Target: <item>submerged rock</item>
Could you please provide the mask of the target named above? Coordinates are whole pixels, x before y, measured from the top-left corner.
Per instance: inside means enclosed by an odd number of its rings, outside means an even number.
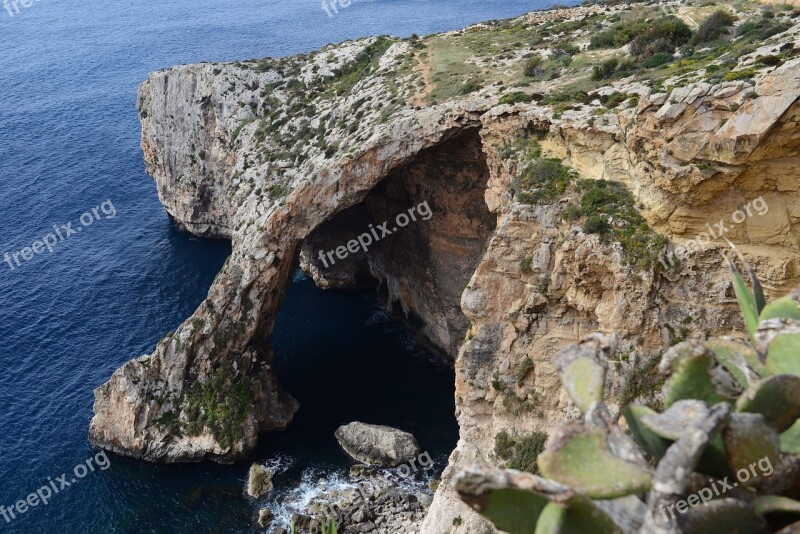
[[[391,427],[354,422],[336,429],[335,435],[340,445],[349,456],[358,461],[371,465],[386,467],[394,467],[413,460],[420,454],[421,450],[416,440],[412,434]]]
[[[247,491],[248,495],[254,498],[259,498],[263,496],[273,489],[272,476],[272,472],[260,464],[253,464],[250,469],[248,478]]]

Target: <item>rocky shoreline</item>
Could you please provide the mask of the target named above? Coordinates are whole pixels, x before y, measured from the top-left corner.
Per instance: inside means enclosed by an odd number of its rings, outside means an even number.
[[[423,520],[433,500],[433,493],[438,483],[432,461],[428,467],[415,470],[399,468],[392,469],[355,464],[345,473],[332,472],[283,495],[274,495],[271,483],[272,472],[260,464],[254,464],[248,480],[246,494],[254,503],[259,513],[253,520],[261,527],[274,534],[282,534],[290,531],[293,524],[298,534],[314,534],[320,532],[321,526],[332,520],[337,526],[339,532],[352,533],[364,532],[420,534]],[[269,473],[269,490],[261,484],[265,472]],[[264,492],[252,492],[253,487],[265,488]]]
[[[318,481],[319,494],[307,507],[305,513],[294,514],[292,519],[299,533],[316,533],[320,531],[320,525],[333,519],[339,531],[344,533],[407,534],[420,534],[422,522],[433,500],[433,491],[419,487],[416,491],[397,485],[397,480],[377,471],[369,472],[351,470],[349,476],[350,487],[330,490],[328,480],[322,479]],[[284,527],[279,527],[274,533],[279,534]]]
[[[693,238],[758,197],[770,207],[767,213],[740,221],[726,235],[753,263],[769,293],[800,285],[797,235],[800,230],[800,189],[796,171],[800,150],[800,14],[747,2],[727,7],[737,18],[727,42],[677,47],[674,53],[628,61],[637,47],[613,40],[620,22],[662,19],[661,3],[604,4],[552,10],[426,37],[363,39],[288,58],[180,66],[151,74],[139,90],[144,156],[166,210],[185,229],[197,235],[231,238],[234,251],[197,311],[149,354],[130,361],[96,390],[91,443],[117,453],[154,462],[235,461],[248,456],[264,431],[288,426],[299,405],[275,378],[269,338],[296,265],[303,265],[319,285],[342,287],[367,277],[382,292],[387,308],[454,363],[460,440],[424,520],[421,532],[479,533],[488,525],[455,497],[450,483],[456,470],[475,463],[489,466],[524,463],[514,451],[526,451],[559,422],[578,413],[556,378],[553,356],[592,330],[607,334],[619,359],[608,372],[609,399],[629,399],[650,393],[648,362],[679,340],[730,333],[741,324],[729,276],[719,254],[721,239],[699,248]],[[335,250],[366,229],[425,201],[432,218],[331,270],[317,262],[314,250]],[[709,15],[706,5],[686,1],[675,8],[675,16],[689,26]],[[691,251],[669,270],[658,268],[657,256],[678,246]]]
[[[294,488],[301,493],[295,498],[290,494],[276,498],[272,495],[274,489],[273,478],[282,471],[280,462],[270,466],[255,463],[250,467],[245,494],[258,503],[269,497],[274,507],[260,507],[256,521],[261,528],[270,528],[273,534],[286,534],[293,525],[297,534],[315,534],[322,531],[322,526],[333,521],[341,533],[373,532],[377,534],[388,533],[419,534],[422,522],[433,499],[433,490],[438,482],[433,477],[436,472],[433,460],[428,452],[422,452],[413,435],[391,427],[355,422],[341,426],[335,433],[343,452],[358,463],[351,466],[345,475],[333,473],[301,488]],[[281,505],[283,514],[274,505]]]

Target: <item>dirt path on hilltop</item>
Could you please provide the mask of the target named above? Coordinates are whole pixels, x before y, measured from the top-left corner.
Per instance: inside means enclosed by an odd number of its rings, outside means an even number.
[[[432,68],[429,61],[424,61],[421,54],[416,56],[418,69],[422,75],[425,87],[412,98],[411,105],[422,106],[426,105],[426,99],[435,88],[435,84],[431,81]]]

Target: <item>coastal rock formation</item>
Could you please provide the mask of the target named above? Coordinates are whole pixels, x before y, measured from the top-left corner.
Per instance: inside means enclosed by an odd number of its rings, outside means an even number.
[[[198,235],[231,238],[233,251],[201,306],[150,354],[128,362],[96,391],[90,441],[117,453],[157,462],[240,459],[255,447],[260,432],[288,426],[298,405],[273,376],[270,337],[279,307],[298,265],[323,286],[371,285],[378,288],[392,314],[412,326],[422,342],[454,362],[460,439],[424,524],[422,532],[480,532],[490,527],[456,497],[449,484],[456,469],[473,464],[503,465],[516,459],[497,452],[498,435],[519,443],[578,413],[558,382],[552,357],[594,330],[608,335],[618,359],[609,370],[608,396],[623,402],[652,392],[653,361],[666,346],[706,333],[724,336],[740,324],[734,293],[720,254],[729,238],[754,266],[769,292],[781,292],[800,283],[797,259],[800,218],[800,57],[800,27],[788,12],[780,15],[776,34],[757,41],[732,43],[735,49],[638,78],[633,75],[588,83],[592,64],[608,57],[607,51],[587,50],[589,36],[634,8],[659,16],[656,3],[552,10],[421,39],[369,38],[290,58],[182,66],[152,73],[139,89],[144,156],[166,210],[181,227]],[[335,263],[325,266],[318,253],[344,247],[364,233],[427,201],[431,214]],[[521,63],[533,54],[550,59],[565,41],[576,42],[583,57],[549,79],[523,77]],[[679,16],[698,14],[683,7]]]
[[[391,427],[354,422],[338,428],[335,433],[336,438],[339,444],[349,456],[358,461],[371,465],[386,467],[394,467],[414,460],[421,452],[419,445],[412,434]]]
[[[250,469],[248,474],[247,493],[251,498],[259,498],[273,490],[272,472],[263,466],[258,464],[253,464]]]
[[[430,492],[425,488],[414,486],[398,487],[391,478],[377,474],[369,477],[351,476],[349,487],[332,489],[324,479],[318,483],[319,494],[312,498],[307,507],[306,513],[293,515],[294,523],[300,532],[320,532],[320,525],[332,520],[337,524],[338,531],[346,534],[364,532],[372,532],[376,534],[419,534],[423,520],[432,500]]]

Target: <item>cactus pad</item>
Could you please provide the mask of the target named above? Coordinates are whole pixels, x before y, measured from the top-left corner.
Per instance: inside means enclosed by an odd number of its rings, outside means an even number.
[[[783,432],[792,426],[800,415],[800,376],[790,375],[777,375],[764,380],[747,390],[737,401],[737,411],[744,412],[760,413],[771,426],[779,432]]]
[[[643,492],[649,488],[652,475],[647,469],[624,460],[611,453],[606,442],[604,432],[581,421],[571,421],[561,426],[554,435],[547,449],[538,456],[539,469],[545,476],[569,487],[578,493],[591,498],[608,499]]]

